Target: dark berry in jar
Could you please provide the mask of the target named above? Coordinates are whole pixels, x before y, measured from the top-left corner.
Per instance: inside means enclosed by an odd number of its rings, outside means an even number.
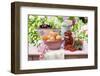
[[[47,24],[44,24],[40,25],[40,28],[51,28],[51,26]]]

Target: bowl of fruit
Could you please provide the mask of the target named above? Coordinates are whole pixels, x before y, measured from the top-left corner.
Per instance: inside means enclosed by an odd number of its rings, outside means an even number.
[[[63,41],[62,38],[58,32],[54,32],[52,29],[52,31],[48,31],[50,32],[46,35],[43,35],[42,38],[44,42],[48,47],[50,50],[56,50],[61,48],[61,45]]]

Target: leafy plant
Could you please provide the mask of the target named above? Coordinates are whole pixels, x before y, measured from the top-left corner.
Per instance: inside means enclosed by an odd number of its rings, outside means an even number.
[[[69,20],[71,20],[75,19],[75,16],[72,16],[68,17]]]
[[[29,43],[33,44],[34,46],[38,46],[39,44],[38,40],[39,41],[40,40],[40,36],[39,36],[37,31],[36,28],[38,28],[41,23],[40,24],[40,20],[42,19],[38,18],[38,16],[28,16],[28,39]]]
[[[85,30],[81,29],[83,27],[87,25],[83,25],[85,24],[81,21],[83,20],[79,20],[74,26],[73,24],[71,31],[74,32],[76,38],[81,39],[87,41],[88,41],[88,36],[86,32],[85,33],[86,28]]]
[[[52,16],[48,18],[47,18],[45,22],[47,24],[51,25],[53,29],[56,28],[56,29],[60,29],[61,27],[61,25],[63,21],[63,17],[61,16]]]
[[[38,46],[39,44],[39,40],[41,39],[39,35],[38,36],[38,31],[37,30],[40,26],[40,25],[44,24],[48,24],[48,25],[52,26],[52,29],[55,28],[59,29],[58,28],[60,29],[61,27],[61,25],[63,21],[63,17],[61,16],[40,16],[28,15],[28,42],[34,45],[34,46]]]

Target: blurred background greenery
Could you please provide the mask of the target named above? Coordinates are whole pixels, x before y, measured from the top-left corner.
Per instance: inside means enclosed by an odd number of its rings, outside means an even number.
[[[62,16],[42,16],[32,15],[28,15],[28,42],[33,45],[36,46],[40,45],[39,44],[39,40],[41,40],[41,38],[38,33],[38,28],[39,30],[40,26],[44,24],[52,26],[51,27],[51,29],[61,29],[63,23],[65,22],[66,24],[66,20],[72,20],[73,24],[72,22],[71,29],[70,29],[73,33],[74,31],[75,36],[80,39],[85,40],[87,41],[88,39],[88,34],[86,33],[87,29],[87,27],[85,29],[81,27],[87,26],[88,21],[89,20],[85,17],[77,17],[71,16],[67,17],[66,15],[66,17]],[[67,28],[67,25],[66,26]]]

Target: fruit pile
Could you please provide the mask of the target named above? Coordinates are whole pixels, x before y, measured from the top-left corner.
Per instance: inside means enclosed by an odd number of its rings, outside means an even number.
[[[59,33],[52,31],[51,31],[46,35],[42,36],[42,39],[45,41],[60,41],[62,39],[60,35],[59,34]]]

